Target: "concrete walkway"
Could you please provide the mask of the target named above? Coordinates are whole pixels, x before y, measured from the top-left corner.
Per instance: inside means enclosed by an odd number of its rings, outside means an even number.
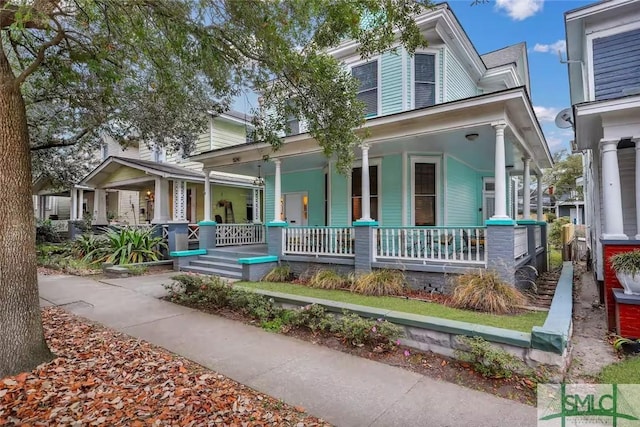
[[[110,279],[99,282],[91,279],[71,276],[39,276],[41,305],[60,305],[67,310],[135,337],[143,339],[177,353],[246,385],[296,406],[302,406],[310,413],[339,426],[532,426],[536,424],[536,409],[525,405],[386,365],[281,335],[270,333],[242,323],[207,314],[157,299],[165,293],[161,283],[169,283],[170,274],[122,279]]]

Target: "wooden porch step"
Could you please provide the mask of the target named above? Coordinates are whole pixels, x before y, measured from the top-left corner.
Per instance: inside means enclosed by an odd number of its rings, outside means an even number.
[[[237,259],[242,258],[241,256],[237,257],[226,257],[214,255],[201,255],[196,259],[199,261],[203,261],[217,263],[221,263],[238,264]]]
[[[180,271],[183,271],[195,273],[209,275],[213,275],[227,278],[236,279],[241,279],[242,274],[240,272],[225,270],[221,270],[209,268],[194,266],[189,265],[189,266],[180,267]]]

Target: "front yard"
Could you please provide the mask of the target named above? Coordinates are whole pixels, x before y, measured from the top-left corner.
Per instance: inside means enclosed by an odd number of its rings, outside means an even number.
[[[311,288],[307,286],[289,283],[257,282],[238,282],[234,285],[250,288],[329,300],[421,315],[472,323],[530,333],[533,326],[542,326],[548,313],[541,311],[534,311],[511,315],[496,315],[453,308],[434,302],[428,302],[388,296],[367,296],[340,290],[328,290]]]

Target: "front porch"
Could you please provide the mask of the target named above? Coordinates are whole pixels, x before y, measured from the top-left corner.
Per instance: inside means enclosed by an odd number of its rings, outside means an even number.
[[[522,211],[517,208],[524,187],[528,196],[533,175],[540,181],[542,168],[550,166],[549,152],[528,100],[518,92],[511,91],[368,120],[365,126],[369,133],[363,144],[355,150],[356,160],[350,173],[342,173],[334,159],[328,159],[308,133],[287,137],[278,152],[265,144],[252,144],[204,153],[193,158],[212,170],[257,176],[264,172],[268,253],[290,263],[326,264],[361,271],[385,267],[428,272],[457,273],[479,268],[497,269],[512,284],[519,267],[529,264],[546,270],[545,254],[546,225],[542,220],[542,186],[537,187],[537,219],[532,219],[530,198],[525,196]]]

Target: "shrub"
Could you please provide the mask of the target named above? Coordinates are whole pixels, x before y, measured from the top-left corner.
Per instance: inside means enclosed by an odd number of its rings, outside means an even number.
[[[530,376],[532,373],[532,369],[526,366],[524,362],[500,348],[493,345],[480,337],[464,337],[460,336],[456,339],[464,345],[468,347],[468,351],[460,350],[455,350],[455,355],[459,360],[469,362],[477,372],[488,378],[511,378],[516,373],[522,373]]]
[[[287,282],[291,280],[292,276],[291,270],[288,265],[280,265],[275,267],[270,271],[263,277],[263,281],[270,282]]]
[[[405,278],[403,273],[398,270],[381,269],[372,271],[369,273],[359,275],[354,278],[351,287],[351,291],[357,293],[376,296],[395,295],[401,295],[405,289]]]
[[[355,346],[371,345],[373,347],[380,347],[384,349],[388,349],[393,348],[395,342],[402,334],[402,329],[398,326],[382,319],[375,320],[363,318],[354,313],[344,312],[344,315],[339,319],[337,324],[333,326],[332,330],[343,337],[345,341]]]
[[[127,265],[126,268],[129,273],[134,276],[144,275],[148,271],[148,267],[147,266],[139,265]]]
[[[547,222],[549,223],[553,223],[556,219],[557,218],[555,214],[550,212],[546,214]]]
[[[102,260],[108,255],[109,251],[108,241],[103,238],[99,238],[92,234],[83,234],[73,241],[70,246],[70,250],[73,255],[79,258],[84,258],[88,261]]]
[[[513,286],[503,281],[495,271],[489,271],[479,270],[475,273],[468,273],[458,276],[456,280],[457,282],[452,295],[452,304],[456,307],[482,311],[494,314],[500,314],[511,313],[519,306],[526,304],[527,300],[523,294]]]
[[[286,319],[288,324],[298,327],[308,327],[312,332],[321,331],[331,331],[335,323],[335,317],[331,314],[327,313],[323,306],[316,304],[310,304],[299,309],[291,311],[292,315]]]
[[[559,217],[550,225],[549,230],[548,240],[551,245],[556,248],[560,249],[562,245],[562,226],[570,223],[571,221],[569,217]]]
[[[309,286],[314,288],[327,289],[333,290],[346,288],[349,284],[348,280],[344,277],[332,270],[319,270],[311,277],[308,283]]]
[[[167,245],[160,236],[153,236],[154,230],[150,229],[145,230],[129,228],[122,228],[115,230],[109,230],[106,234],[109,255],[100,257],[103,248],[97,248],[86,256],[96,262],[103,261],[115,264],[128,264],[159,260],[162,248],[166,249]]]
[[[634,276],[640,272],[640,250],[636,249],[635,250],[621,253],[614,255],[609,258],[611,264],[611,268],[616,272],[628,274]]]
[[[58,243],[62,241],[58,233],[55,229],[51,220],[47,219],[45,220],[37,220],[36,225],[36,243],[47,243],[45,242],[54,243]]]

